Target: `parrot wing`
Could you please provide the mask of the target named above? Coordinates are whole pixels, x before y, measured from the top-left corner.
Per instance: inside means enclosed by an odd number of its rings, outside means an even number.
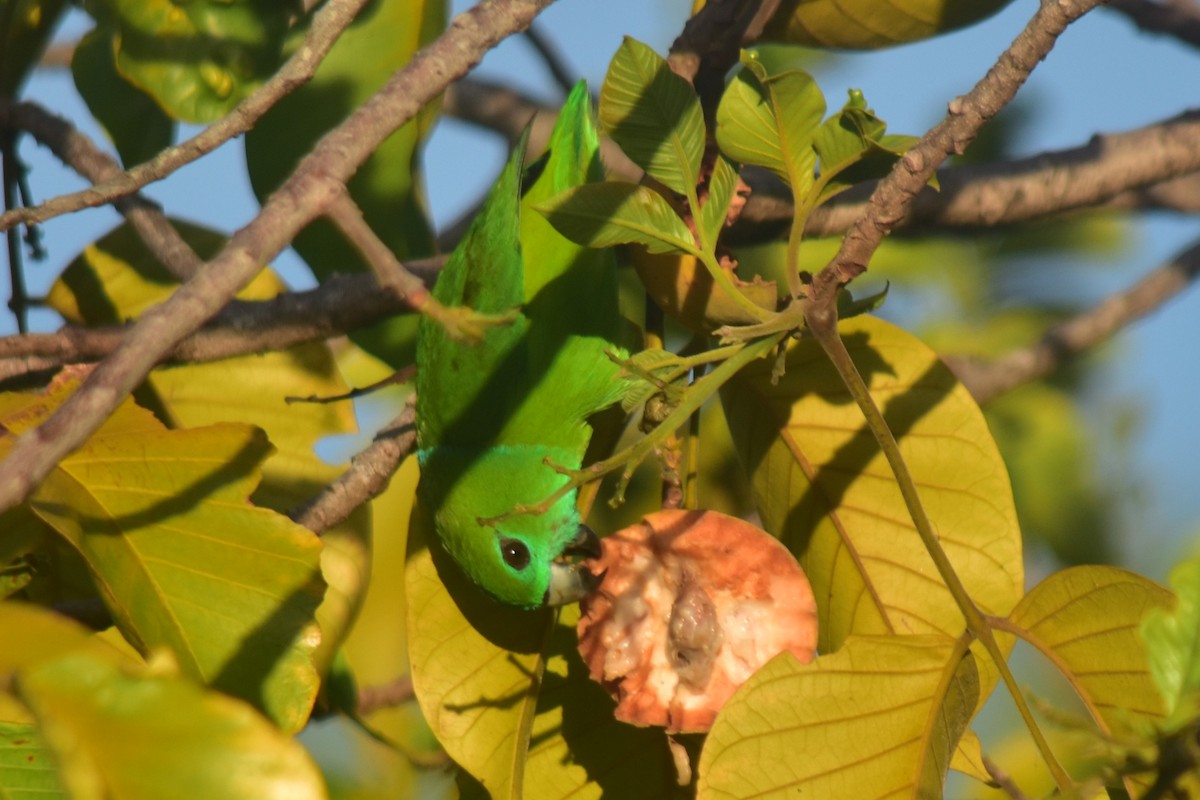
[[[613,250],[579,246],[559,234],[533,206],[570,188],[605,178],[599,155],[599,140],[586,83],[579,82],[564,104],[544,155],[530,168],[521,207],[520,235],[525,265],[525,315],[530,323],[527,340],[527,395],[500,435],[504,442],[537,443],[577,451],[581,459],[591,434],[587,418],[621,399],[627,387],[619,368],[606,353],[624,354],[620,337],[626,326],[619,309],[616,259]]]
[[[425,449],[441,445],[479,447],[496,442],[501,427],[521,402],[528,359],[524,341],[529,321],[521,315],[513,323],[489,328],[480,342],[473,343],[452,338],[440,324],[423,317],[418,345],[416,380],[420,445]],[[522,258],[519,243],[519,193],[525,142],[523,137],[488,196],[482,208],[440,274],[432,296],[443,305],[470,308],[482,313],[500,314],[520,307],[524,302]]]

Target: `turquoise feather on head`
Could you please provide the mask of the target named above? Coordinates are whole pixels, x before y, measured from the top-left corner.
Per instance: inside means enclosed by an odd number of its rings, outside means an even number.
[[[525,140],[516,149],[469,230],[440,275],[433,296],[444,305],[468,307],[488,314],[522,310],[513,324],[488,329],[481,343],[453,340],[439,324],[423,318],[418,346],[417,400],[421,503],[432,512],[437,535],[452,558],[474,582],[503,602],[526,607],[576,601],[598,581],[574,556],[599,555],[599,541],[581,522],[576,508],[577,490],[566,492],[542,513],[512,513],[514,509],[541,504],[569,480],[549,463],[567,470],[579,470],[592,433],[588,418],[621,399],[627,381],[605,351],[625,352],[617,345],[623,326],[617,302],[616,267],[612,251],[581,248],[562,237],[532,210],[522,216],[520,208],[602,176],[599,165],[598,140],[586,87],[581,83],[566,101],[545,155],[534,168],[535,178],[522,199],[521,182]]]

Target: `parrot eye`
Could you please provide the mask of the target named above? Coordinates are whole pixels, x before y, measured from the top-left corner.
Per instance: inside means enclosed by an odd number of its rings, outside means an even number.
[[[530,563],[530,554],[526,545],[518,539],[500,539],[500,547],[503,560],[511,568],[518,571],[522,570]]]

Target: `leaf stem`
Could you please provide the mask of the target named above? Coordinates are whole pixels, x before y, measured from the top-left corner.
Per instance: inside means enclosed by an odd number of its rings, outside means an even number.
[[[809,303],[806,315],[809,330],[824,350],[864,415],[867,424],[882,450],[895,476],[899,488],[917,531],[938,572],[965,618],[968,630],[979,640],[994,662],[1060,791],[1065,794],[1075,786],[1072,779],[1057,760],[1032,714],[1009,667],[986,616],[974,603],[942,547],[922,504],[914,481],[903,458],[896,440],[847,350],[837,330],[836,308]]]
[[[730,358],[744,347],[744,343],[716,347],[690,356],[680,356],[670,360],[669,365],[674,368],[666,382],[670,383],[675,380],[698,367],[704,366]]]

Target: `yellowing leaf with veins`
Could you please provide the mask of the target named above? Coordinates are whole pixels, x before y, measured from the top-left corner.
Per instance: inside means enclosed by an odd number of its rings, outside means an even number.
[[[769,21],[763,35],[764,39],[818,47],[860,49],[874,49],[915,41],[970,25],[995,13],[1008,4],[1011,0],[785,0]]]
[[[189,798],[221,798],[225,800],[321,800],[327,796],[322,777],[300,745],[243,702],[197,685],[160,661],[147,668],[123,668],[89,652],[76,651],[23,673],[17,688],[20,696],[33,710],[39,724],[40,738],[59,766],[58,775],[74,800]]]
[[[776,386],[770,382],[771,363],[753,363],[722,389],[722,399],[739,456],[750,477],[765,528],[782,539],[799,558],[815,590],[820,616],[820,653],[836,651],[850,634],[940,634],[956,637],[965,629],[965,621],[919,538],[892,473],[862,415],[819,346],[809,338],[792,345],[787,357],[787,373]],[[845,344],[895,436],[934,529],[953,566],[976,603],[988,613],[1007,615],[1023,593],[1023,571],[1020,534],[1005,467],[977,404],[932,351],[915,338],[883,320],[861,315],[838,325]]]
[[[703,800],[722,798],[940,798],[950,758],[976,704],[979,687],[973,659],[955,640],[943,636],[855,637],[848,639],[842,649],[803,666],[787,653],[774,658],[745,683],[723,708],[707,738],[700,761],[698,795]]]
[[[192,364],[166,365],[155,369],[147,379],[148,401],[172,427],[197,427],[222,422],[244,423],[263,428],[275,449],[262,466],[264,480],[255,493],[255,501],[283,513],[301,505],[338,476],[339,469],[323,462],[313,449],[322,438],[357,430],[352,403],[287,403],[284,398],[343,395],[348,388],[339,371],[328,343],[312,342],[284,350]],[[166,299],[178,287],[129,226],[122,225],[92,244],[70,264],[50,291],[50,303],[71,322],[93,325],[113,324],[136,318],[148,308]],[[357,614],[370,572],[370,518],[364,509],[323,534],[328,547],[322,553],[322,571],[331,586],[319,616],[324,636],[319,661],[322,673]],[[224,235],[195,225],[174,221],[180,236],[204,258],[216,253],[226,242]],[[242,300],[268,300],[287,288],[270,270],[264,270],[237,296]]]
[[[1100,565],[1075,567],[1055,572],[1031,590],[999,627],[1005,634],[1015,635],[1029,643],[1066,678],[1102,731],[1119,733],[1136,732],[1146,723],[1161,722],[1167,708],[1151,675],[1149,659],[1139,629],[1148,613],[1168,607],[1173,599],[1169,591],[1146,578],[1118,568]],[[1144,776],[1126,779],[1126,788],[1134,797],[1150,785]]]
[[[259,466],[271,448],[260,430],[245,425],[222,425],[179,431],[168,431],[149,413],[127,400],[81,448],[63,460],[28,501],[32,511],[82,554],[123,636],[144,652],[162,646],[173,652],[184,672],[260,706],[286,731],[297,731],[307,719],[319,682],[311,657],[321,638],[313,616],[325,589],[319,570],[321,543],[314,534],[273,511],[253,506],[248,499],[259,480]],[[76,388],[72,380],[57,381],[45,395],[8,396],[0,404],[0,424],[10,436],[0,437],[0,449],[11,444],[11,439],[43,421]]]

